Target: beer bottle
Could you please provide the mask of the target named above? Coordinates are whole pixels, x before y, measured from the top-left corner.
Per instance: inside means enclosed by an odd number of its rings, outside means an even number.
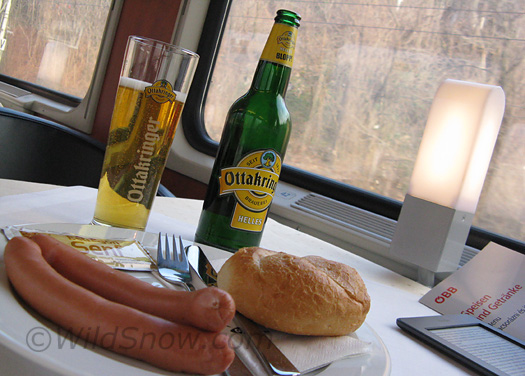
[[[247,93],[234,102],[228,113],[214,165],[212,171],[195,238],[199,242],[235,252],[242,247],[259,245],[268,213],[279,177],[286,148],[291,132],[291,120],[284,99],[291,72],[297,31],[301,17],[293,11],[279,10],[255,72],[251,86]]]

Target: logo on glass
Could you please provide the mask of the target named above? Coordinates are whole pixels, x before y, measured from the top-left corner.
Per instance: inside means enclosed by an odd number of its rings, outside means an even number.
[[[145,94],[146,98],[150,97],[156,102],[161,104],[168,102],[172,102],[176,99],[176,95],[173,91],[173,87],[168,81],[164,80],[157,81],[151,86],[145,88]]]

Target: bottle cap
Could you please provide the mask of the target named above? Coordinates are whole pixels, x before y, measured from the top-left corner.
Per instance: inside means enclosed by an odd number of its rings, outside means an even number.
[[[292,26],[299,27],[300,25],[301,16],[297,13],[292,11],[281,9],[277,11],[277,15],[275,18],[276,22],[288,24]]]

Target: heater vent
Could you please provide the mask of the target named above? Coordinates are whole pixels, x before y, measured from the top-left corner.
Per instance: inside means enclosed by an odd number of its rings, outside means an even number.
[[[464,265],[480,252],[476,249],[471,247],[466,246],[462,254],[459,264],[460,267]]]
[[[291,206],[298,209],[345,227],[348,227],[361,232],[364,232],[374,237],[390,242],[394,234],[396,221],[390,219],[350,205],[322,196],[310,193],[295,202]]]
[[[393,220],[327,197],[311,193],[309,193],[290,205],[291,207],[321,219],[352,230],[359,233],[363,236],[384,242],[389,244],[393,238],[397,222]],[[480,251],[469,246],[465,246],[460,262],[460,268],[476,255]]]

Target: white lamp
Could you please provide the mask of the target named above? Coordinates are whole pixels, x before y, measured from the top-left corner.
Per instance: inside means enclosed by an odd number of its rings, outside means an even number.
[[[421,142],[409,187],[391,244],[390,253],[419,267],[419,280],[428,285],[433,284],[434,273],[453,271],[457,269],[477,205],[502,120],[505,106],[505,96],[501,87],[451,80],[446,80],[439,88],[435,96]]]

